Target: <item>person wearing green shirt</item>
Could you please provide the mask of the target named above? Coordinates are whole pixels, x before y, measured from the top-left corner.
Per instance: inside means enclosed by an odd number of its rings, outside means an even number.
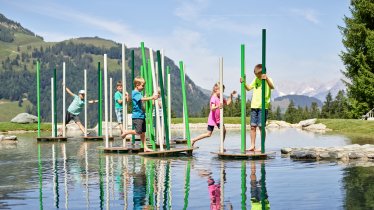
[[[261,151],[261,148],[256,150],[255,144],[257,127],[259,127],[261,133],[261,119],[262,97],[262,80],[265,80],[265,124],[266,122],[271,96],[271,90],[274,89],[274,84],[272,79],[265,74],[262,74],[262,64],[257,64],[254,69],[254,73],[256,77],[253,80],[249,85],[245,83],[245,87],[247,91],[253,90],[253,93],[251,103],[251,119],[250,117],[251,125],[251,129],[250,133],[251,139],[251,145],[248,151]],[[240,83],[245,82],[240,77]]]
[[[123,90],[122,81],[118,81],[116,85],[116,88],[117,90],[114,95],[115,105],[115,110],[117,121],[119,125],[122,134],[123,130],[122,128],[123,116],[123,93],[122,95]],[[128,101],[128,95],[126,92],[125,95],[126,101]]]

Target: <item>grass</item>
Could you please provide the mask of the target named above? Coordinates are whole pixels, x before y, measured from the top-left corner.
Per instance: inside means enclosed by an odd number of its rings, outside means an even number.
[[[27,124],[20,124],[8,122],[0,122],[0,132],[13,131],[19,130],[32,131],[36,131],[38,127],[38,125],[37,123]],[[41,130],[43,131],[50,130],[51,128],[51,124],[49,123],[42,123],[41,126]]]
[[[24,100],[24,101],[21,108],[18,105],[18,101],[12,101],[0,99],[0,122],[5,122],[9,121],[13,118],[18,114],[21,113],[26,112],[26,106],[32,106],[31,102],[27,101],[29,100]]]

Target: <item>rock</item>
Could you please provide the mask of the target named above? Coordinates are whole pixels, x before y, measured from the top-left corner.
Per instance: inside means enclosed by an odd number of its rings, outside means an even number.
[[[321,131],[325,131],[326,129],[326,125],[320,123],[318,124],[313,124],[302,128],[305,130],[312,131],[316,131],[320,132]]]
[[[368,153],[366,154],[367,158],[372,159],[374,159],[374,153]]]
[[[30,123],[34,123],[38,122],[38,118],[36,116],[26,113],[21,113],[19,114],[11,120],[11,122],[16,123],[25,124]]]
[[[330,156],[329,152],[322,152],[319,154],[319,158],[324,159],[329,159],[330,157]]]
[[[292,127],[291,124],[284,121],[276,121],[277,124],[282,128],[291,128]]]
[[[362,153],[358,152],[350,152],[348,155],[350,160],[351,159],[358,159],[363,158],[366,156]]]
[[[17,140],[17,137],[15,136],[7,136],[2,140]]]
[[[294,128],[298,129],[302,129],[302,126],[298,124],[291,124],[291,127]]]
[[[291,148],[282,148],[281,150],[281,154],[290,154],[288,153],[292,152],[293,149]]]
[[[269,123],[266,127],[266,128],[271,129],[279,129],[280,127],[278,124],[274,123]]]
[[[343,158],[347,156],[347,154],[343,152],[334,151],[331,151],[327,153],[329,154],[329,156],[334,159],[345,159]]]
[[[290,153],[290,157],[296,159],[304,159],[306,154],[304,151],[298,150],[297,151],[293,151]]]
[[[306,127],[316,123],[317,119],[315,117],[314,119],[310,119],[301,121],[298,123],[301,127]]]
[[[6,137],[4,135],[0,135],[0,141],[1,141]]]

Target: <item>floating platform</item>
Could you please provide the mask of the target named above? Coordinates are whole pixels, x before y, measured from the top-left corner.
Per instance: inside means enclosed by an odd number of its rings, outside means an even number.
[[[220,152],[210,152],[213,154],[218,155],[219,158],[224,159],[250,159],[254,160],[259,159],[266,159],[270,157],[268,156],[272,156],[277,152],[273,151],[267,152],[264,153],[252,151],[246,151],[245,155],[244,153],[243,155],[240,150],[230,150],[222,153]]]
[[[140,148],[140,146],[135,147],[133,146],[130,146],[126,147],[107,147],[109,148],[101,147],[97,148],[104,151],[104,153],[137,153],[142,152],[145,150],[142,148]]]
[[[58,137],[37,137],[37,141],[42,142],[54,142],[67,141],[67,137],[63,137],[62,136]]]
[[[192,151],[197,148],[179,148],[175,149],[176,148],[168,150],[161,151],[157,150],[159,151],[147,152],[143,152],[139,153],[139,155],[146,156],[159,157],[163,157],[188,156],[192,156]]]
[[[84,141],[101,141],[105,140],[105,136],[83,136]],[[108,138],[110,139],[108,140],[113,141],[114,139],[114,137],[112,136]]]

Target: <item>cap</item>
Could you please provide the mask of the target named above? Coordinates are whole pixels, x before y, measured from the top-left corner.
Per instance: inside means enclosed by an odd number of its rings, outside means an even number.
[[[83,90],[79,90],[79,94],[85,94],[85,91]]]

